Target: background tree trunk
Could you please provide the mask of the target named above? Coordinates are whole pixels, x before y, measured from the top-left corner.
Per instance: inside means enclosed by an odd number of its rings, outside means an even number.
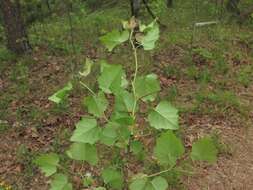
[[[167,0],[167,7],[170,8],[173,6],[173,0]]]
[[[1,0],[1,2],[0,7],[2,12],[4,25],[7,41],[7,48],[13,52],[17,54],[21,54],[25,53],[31,49],[28,39],[24,23],[24,21],[21,14],[21,9],[19,0]]]
[[[227,3],[226,7],[228,11],[234,14],[239,15],[240,15],[240,11],[238,7],[238,6],[240,2],[240,0],[229,0]]]
[[[130,0],[131,6],[131,12],[132,16],[135,16],[133,17],[138,18],[140,9],[141,7],[141,0]]]

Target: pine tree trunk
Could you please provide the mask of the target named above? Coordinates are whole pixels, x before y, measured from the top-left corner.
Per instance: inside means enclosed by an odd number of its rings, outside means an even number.
[[[32,49],[31,48],[28,39],[24,23],[24,21],[21,14],[21,9],[19,0],[1,0],[0,7],[2,12],[4,25],[7,41],[7,45],[8,49],[17,54],[23,54],[27,52]]]

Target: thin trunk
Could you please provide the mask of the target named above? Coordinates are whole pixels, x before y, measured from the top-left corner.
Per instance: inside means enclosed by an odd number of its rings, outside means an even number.
[[[141,7],[141,0],[130,0],[131,6],[131,15],[135,17],[136,18],[138,18],[140,9]]]
[[[173,0],[167,0],[167,6],[168,8],[172,8],[173,6]]]
[[[24,23],[24,21],[21,14],[21,9],[19,0],[1,0],[1,2],[0,6],[3,16],[4,25],[7,41],[7,45],[8,49],[17,54],[21,54],[25,53],[31,49],[28,39]]]
[[[240,15],[240,11],[238,6],[240,2],[240,0],[229,0],[227,3],[226,7],[228,11],[234,14],[239,15]]]

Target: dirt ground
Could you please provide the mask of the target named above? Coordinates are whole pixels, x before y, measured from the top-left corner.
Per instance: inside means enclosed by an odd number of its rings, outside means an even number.
[[[0,133],[0,180],[8,184],[12,185],[14,189],[27,190],[44,190],[48,189],[47,181],[31,163],[31,158],[34,157],[33,152],[45,151],[52,148],[52,144],[58,146],[65,146],[61,131],[68,130],[72,130],[75,123],[83,113],[78,104],[79,96],[71,97],[70,106],[71,107],[68,113],[54,114],[50,111],[54,105],[47,99],[58,87],[64,85],[68,78],[68,74],[65,68],[66,61],[59,57],[50,57],[46,62],[42,56],[33,55],[34,64],[29,66],[29,91],[26,95],[11,101],[6,110],[9,114],[0,122],[5,122],[10,128]],[[184,142],[190,146],[194,138],[216,131],[219,136],[219,138],[226,147],[220,154],[216,164],[209,166],[196,163],[195,174],[191,176],[184,177],[181,183],[189,190],[253,190],[253,129],[251,126],[253,119],[253,112],[251,108],[249,111],[247,121],[243,122],[244,118],[238,118],[238,116],[228,117],[195,113],[183,113],[180,120],[184,130]],[[197,91],[198,87],[192,80],[184,79],[177,79],[160,74],[160,78],[163,89],[167,89],[173,84],[177,84],[180,92],[179,102],[187,102],[187,94],[191,91]],[[0,77],[0,82],[1,98],[5,98],[13,93],[17,93],[13,89],[14,82],[10,80],[11,67],[7,67],[4,72]],[[153,59],[157,59],[162,63],[161,65],[182,63],[180,57],[181,52],[180,48],[176,48],[173,53],[164,52]],[[247,88],[232,88],[239,94],[248,94],[244,99],[252,109],[253,105],[253,86],[252,84]],[[31,107],[36,108],[41,114],[32,119],[28,118],[28,112]],[[16,114],[19,108],[26,108],[21,111],[19,120]],[[55,142],[56,135],[59,140],[59,142]],[[159,69],[153,69],[159,74]],[[246,122],[249,126],[244,126]],[[23,144],[26,148],[22,149]],[[50,114],[45,114],[49,111]]]

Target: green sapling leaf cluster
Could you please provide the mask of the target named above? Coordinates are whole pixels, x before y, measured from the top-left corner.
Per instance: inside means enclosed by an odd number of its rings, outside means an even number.
[[[152,106],[156,100],[159,92],[161,90],[158,78],[155,74],[151,73],[147,75],[138,76],[138,52],[141,47],[145,50],[153,50],[159,37],[159,26],[155,21],[148,25],[142,25],[133,18],[123,23],[124,31],[119,31],[115,30],[99,38],[109,52],[118,46],[128,41],[133,51],[135,70],[132,78],[128,81],[122,65],[115,65],[102,62],[100,71],[100,74],[97,79],[97,91],[93,91],[87,84],[80,82],[80,84],[88,90],[90,94],[84,98],[83,102],[89,114],[88,116],[84,116],[76,125],[70,140],[71,144],[66,153],[69,158],[76,161],[81,161],[94,166],[98,165],[101,169],[101,175],[95,177],[100,177],[105,187],[90,187],[97,190],[112,189],[126,189],[126,187],[131,190],[167,190],[168,184],[165,173],[169,172],[178,165],[180,161],[185,155],[185,149],[181,139],[173,132],[179,129],[179,117],[178,110],[171,104],[167,101],[163,100],[157,103],[156,108]],[[124,155],[121,159],[127,162],[129,157],[136,156],[140,158],[144,156],[150,156],[150,162],[165,170],[151,174],[142,174],[143,171],[136,175],[131,175],[127,168],[123,168],[113,164],[102,166],[100,152],[96,149],[102,145],[114,150],[120,150]],[[65,167],[61,166],[59,156],[53,153],[40,155],[35,162],[46,176],[52,176],[51,189],[67,190],[72,189],[72,185],[68,181]],[[194,161],[200,160],[212,163],[216,160],[217,151],[215,146],[209,138],[203,138],[193,144],[192,151],[189,157]],[[153,133],[152,138],[155,138],[159,132],[152,155],[143,153],[147,147],[137,138],[140,134],[139,123],[139,118],[143,118],[146,122],[144,127]],[[59,103],[73,87],[69,84],[49,98],[52,102]],[[86,59],[87,65],[80,74],[83,77],[88,77],[93,65],[93,61]],[[148,109],[147,113],[140,113],[140,105],[145,104]],[[93,185],[82,175],[85,186]],[[139,28],[139,32],[136,32],[136,28]],[[74,175],[70,172],[69,176]],[[60,171],[64,173],[56,173]]]

